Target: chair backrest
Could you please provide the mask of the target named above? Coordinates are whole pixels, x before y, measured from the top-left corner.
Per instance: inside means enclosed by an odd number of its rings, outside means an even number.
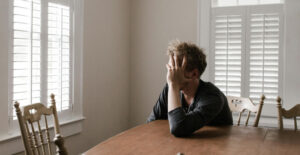
[[[284,110],[286,109],[282,108],[281,103],[281,98],[279,97],[277,97],[277,101],[278,115],[278,124],[280,129],[282,130],[283,128],[283,117],[288,118],[294,118],[294,127],[296,131],[297,129],[297,116],[300,116],[300,104],[296,104],[295,106],[288,110]]]
[[[239,116],[237,124],[238,126],[240,125],[241,117],[243,113],[243,112],[248,111],[248,113],[247,118],[245,122],[245,126],[249,125],[248,124],[249,118],[251,114],[251,112],[254,113],[256,113],[256,116],[255,121],[253,126],[256,127],[258,126],[259,121],[263,105],[265,97],[266,96],[262,95],[260,101],[261,102],[257,105],[254,105],[251,99],[242,97],[227,96],[228,103],[230,108],[231,112],[238,112],[239,114]]]
[[[16,101],[14,105],[16,110],[16,114],[18,119],[22,137],[25,149],[26,155],[38,155],[43,154],[43,155],[47,154],[51,155],[56,153],[59,154],[66,155],[67,153],[66,149],[64,146],[64,142],[63,138],[60,134],[59,124],[57,115],[55,99],[55,95],[51,94],[51,106],[48,108],[43,105],[44,104],[39,103],[33,104],[26,106],[22,107],[22,112],[21,110],[17,101]],[[57,148],[56,152],[51,151],[51,143],[47,118],[49,115],[53,115],[55,135],[54,140],[55,145],[56,144]],[[44,131],[41,127],[42,119],[44,119],[45,127]]]

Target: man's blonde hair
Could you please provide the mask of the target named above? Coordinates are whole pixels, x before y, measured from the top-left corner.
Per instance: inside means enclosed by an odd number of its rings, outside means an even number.
[[[191,71],[196,68],[197,69],[198,69],[200,75],[198,76],[201,76],[205,70],[206,66],[207,66],[206,57],[202,49],[201,49],[196,45],[192,43],[186,42],[182,42],[178,40],[175,40],[170,42],[167,50],[167,55],[174,55],[174,54],[179,57],[180,64],[182,63],[182,59],[185,55],[187,59],[187,64],[186,69],[187,71]]]

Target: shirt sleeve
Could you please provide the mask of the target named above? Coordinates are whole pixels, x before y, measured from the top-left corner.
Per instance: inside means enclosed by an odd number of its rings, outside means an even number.
[[[198,102],[202,102],[196,105],[199,105],[194,110],[187,113],[185,113],[181,106],[169,112],[168,115],[169,120],[170,130],[173,135],[177,137],[181,137],[190,135],[195,131],[207,124],[220,113],[224,105],[224,99],[218,94],[207,94],[206,96],[201,98]]]
[[[153,109],[150,115],[147,120],[148,123],[155,120],[165,119],[169,118],[168,117],[167,105],[168,101],[167,97],[168,93],[168,85],[166,84],[157,101],[153,108]]]

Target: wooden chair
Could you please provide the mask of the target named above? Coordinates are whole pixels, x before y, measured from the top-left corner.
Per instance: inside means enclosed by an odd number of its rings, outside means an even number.
[[[281,103],[281,98],[279,97],[277,97],[277,101],[278,115],[278,123],[280,130],[283,130],[283,118],[281,117],[290,118],[294,118],[294,127],[296,131],[297,129],[297,116],[300,116],[300,104],[298,104],[293,107],[289,110],[284,110],[286,109],[282,108]]]
[[[33,104],[26,106],[22,107],[22,113],[18,102],[15,102],[14,106],[15,106],[17,116],[19,123],[20,128],[23,141],[25,147],[25,151],[27,155],[38,155],[43,154],[43,155],[47,154],[51,155],[54,153],[51,149],[51,144],[47,116],[53,115],[54,125],[55,134],[54,141],[57,147],[56,153],[62,155],[68,155],[66,148],[64,146],[64,139],[60,134],[59,123],[56,109],[55,96],[51,93],[51,106],[48,108],[43,105],[44,104],[39,103]],[[45,128],[45,132],[42,131],[41,126],[41,120],[43,116],[44,118]],[[45,141],[43,133],[45,133],[46,140]],[[31,129],[28,128],[31,127]]]
[[[259,121],[263,105],[265,97],[263,94],[261,97],[260,103],[258,105],[254,105],[251,99],[247,98],[239,97],[227,96],[228,103],[230,108],[232,112],[239,112],[239,116],[237,124],[238,126],[240,125],[241,117],[243,113],[243,112],[248,111],[248,113],[247,118],[245,122],[245,126],[249,125],[248,124],[249,119],[251,112],[256,113],[256,116],[255,121],[253,126],[256,127],[258,126]]]

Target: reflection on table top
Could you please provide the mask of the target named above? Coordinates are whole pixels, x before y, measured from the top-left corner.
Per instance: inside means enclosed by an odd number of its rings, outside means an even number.
[[[101,143],[89,150],[83,154],[90,155],[102,154],[106,155],[137,154],[141,155],[152,154],[169,154],[174,155],[181,151],[184,155],[197,154],[219,154],[223,155],[226,154],[230,155],[243,154],[282,154],[287,155],[296,154],[300,154],[300,131],[287,130],[281,131],[277,129],[231,126],[216,127],[206,126],[200,129],[191,136],[183,138],[177,138],[170,134],[168,122],[165,120],[159,120],[147,124],[141,125],[123,132]]]

